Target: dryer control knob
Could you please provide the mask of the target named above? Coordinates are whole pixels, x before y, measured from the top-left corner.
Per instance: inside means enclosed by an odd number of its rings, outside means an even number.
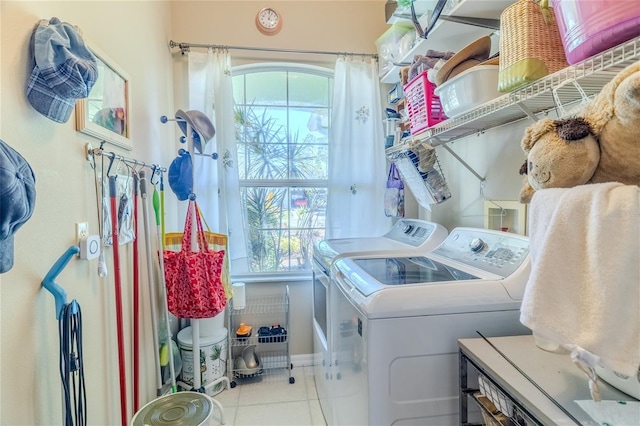
[[[482,239],[478,238],[474,238],[469,244],[469,246],[472,252],[477,253],[481,251],[485,248],[485,243]]]

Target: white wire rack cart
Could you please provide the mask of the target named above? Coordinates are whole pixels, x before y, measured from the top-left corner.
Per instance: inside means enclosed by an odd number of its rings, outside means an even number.
[[[283,294],[265,296],[247,297],[244,309],[234,309],[232,297],[230,302],[229,319],[229,361],[231,382],[230,386],[234,388],[237,384],[258,382],[268,382],[282,380],[287,377],[290,384],[296,383],[291,373],[293,366],[291,362],[289,326],[290,309],[289,287],[285,284]],[[251,325],[251,335],[239,337],[236,333],[241,324]],[[256,359],[250,355],[248,361],[255,360],[257,365],[248,365],[244,362],[243,353],[256,353]]]

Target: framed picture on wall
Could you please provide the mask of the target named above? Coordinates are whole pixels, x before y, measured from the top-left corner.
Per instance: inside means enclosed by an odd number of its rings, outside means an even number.
[[[98,68],[98,78],[88,97],[77,101],[75,109],[76,119],[76,130],[128,150],[132,149],[130,113],[131,106],[130,93],[130,78],[118,65],[105,54],[91,45],[91,50],[97,58]]]

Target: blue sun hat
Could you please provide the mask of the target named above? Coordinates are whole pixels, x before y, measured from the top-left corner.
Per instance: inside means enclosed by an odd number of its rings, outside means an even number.
[[[32,215],[35,205],[35,176],[28,162],[16,151],[0,139],[0,273],[5,273],[13,267],[14,253],[14,234]]]
[[[89,49],[75,27],[54,17],[49,20],[40,20],[31,37],[30,46],[32,61],[32,70],[27,83],[26,92],[28,100],[35,109],[46,117],[58,123],[66,123],[69,118],[77,100],[88,96],[98,77],[97,59]]]
[[[181,149],[177,157],[172,162],[168,171],[168,181],[171,189],[180,201],[187,200],[193,191],[193,173],[191,156],[188,151]]]
[[[210,119],[203,113],[197,110],[184,111],[179,109],[176,113],[177,122],[184,135],[188,137],[187,132],[187,123],[191,126],[194,143],[194,148],[200,153],[202,153],[206,145],[215,135],[215,129]]]

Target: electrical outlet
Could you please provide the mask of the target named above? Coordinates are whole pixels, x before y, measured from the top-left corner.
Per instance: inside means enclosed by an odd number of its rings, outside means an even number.
[[[81,223],[76,223],[75,228],[76,226],[76,240],[79,245],[81,239],[89,236],[88,222],[79,222]]]

